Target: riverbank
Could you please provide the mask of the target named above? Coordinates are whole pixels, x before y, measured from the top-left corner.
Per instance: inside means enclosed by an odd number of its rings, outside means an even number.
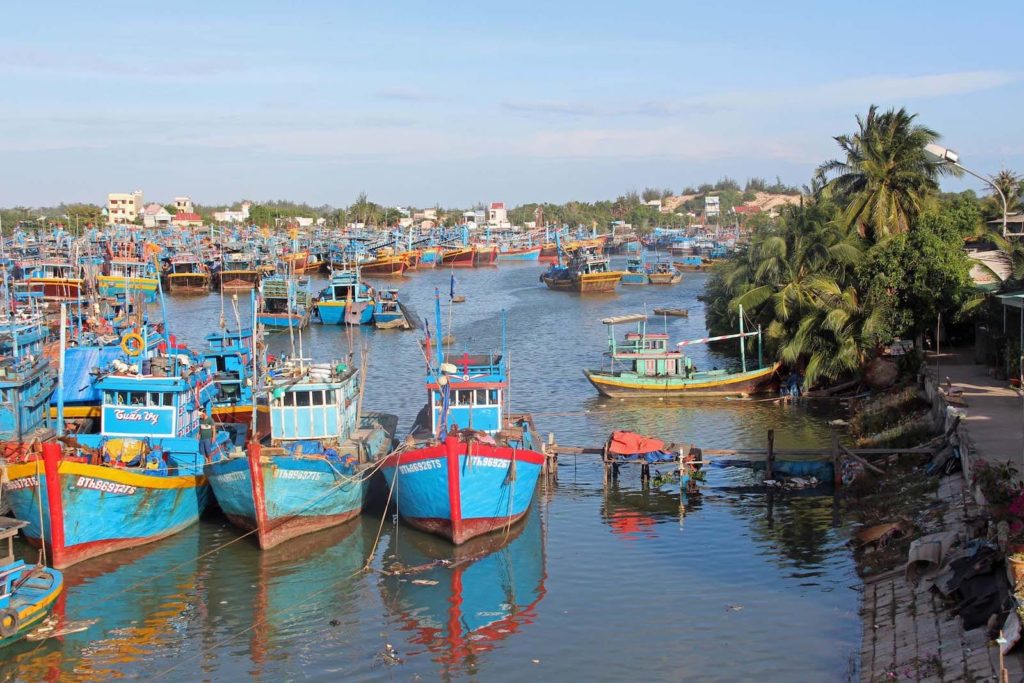
[[[965,631],[962,616],[952,614],[951,604],[935,591],[931,580],[910,581],[902,565],[887,572],[865,577],[860,611],[863,622],[860,680],[869,683],[884,681],[925,681],[929,682],[999,680],[1000,658],[998,645],[988,637],[984,626]],[[968,484],[975,466],[980,460],[1007,462],[1019,461],[1022,441],[1020,396],[1005,384],[988,376],[983,367],[974,364],[968,352],[956,352],[929,358],[922,370],[921,382],[937,429],[945,430],[959,450],[964,471],[941,477],[937,488],[921,497],[918,508],[928,513],[918,516],[917,537],[933,534],[959,535],[964,539],[973,539],[984,529],[987,510]],[[1024,657],[1019,646],[1001,661],[1010,681],[1024,680]]]

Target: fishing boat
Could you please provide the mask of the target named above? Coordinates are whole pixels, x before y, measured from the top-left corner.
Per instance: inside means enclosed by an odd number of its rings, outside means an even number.
[[[441,254],[442,250],[436,246],[430,246],[419,250],[420,254],[418,266],[426,268],[431,268],[436,267],[441,260]]]
[[[680,260],[674,260],[673,265],[676,270],[687,272],[699,272],[705,270],[709,264],[699,255],[686,255]]]
[[[9,645],[20,640],[42,623],[52,610],[64,587],[63,573],[40,564],[29,566],[22,560],[15,560],[13,541],[19,530],[27,526],[28,522],[0,516],[0,545],[0,563],[0,647]]]
[[[221,270],[217,274],[218,287],[222,291],[245,291],[255,289],[258,285],[262,276],[256,265],[255,257],[251,254],[245,253],[227,253],[222,256]]]
[[[444,267],[473,267],[475,259],[475,248],[471,246],[467,247],[458,247],[445,250],[442,254],[440,265]]]
[[[541,275],[541,280],[551,290],[571,290],[581,293],[605,293],[614,291],[624,275],[624,271],[614,271],[609,269],[609,259],[587,250],[576,250],[567,266],[554,265],[548,271]]]
[[[108,297],[125,297],[134,298],[141,295],[146,303],[156,302],[159,285],[159,274],[153,261],[133,258],[113,258],[108,263],[104,273],[97,277],[97,288],[101,296]]]
[[[544,520],[539,509],[531,509],[523,523],[510,529],[508,534],[494,534],[473,539],[459,546],[446,548],[427,535],[416,533],[392,534],[384,557],[392,559],[384,564],[380,586],[382,603],[398,629],[406,633],[406,639],[427,651],[441,668],[441,679],[472,676],[481,657],[518,637],[537,620],[539,605],[546,596],[546,564]]]
[[[658,263],[649,269],[648,275],[650,284],[657,285],[672,285],[680,283],[683,278],[683,272],[672,265],[667,263]]]
[[[542,245],[541,250],[538,256],[538,261],[553,263],[558,261],[559,257],[560,247],[557,242],[550,242]]]
[[[81,267],[65,261],[44,260],[36,264],[33,273],[27,280],[27,284],[30,297],[39,298],[45,301],[74,301],[79,300],[86,294],[86,287]]]
[[[538,261],[541,254],[542,246],[515,247],[507,247],[500,251],[497,256],[497,261]]]
[[[308,325],[313,308],[313,301],[310,292],[300,287],[295,279],[277,275],[263,278],[258,286],[260,295],[257,302],[257,322],[268,328],[277,329],[303,329]]]
[[[209,491],[202,469],[205,458],[230,445],[228,431],[219,429],[212,438],[200,438],[200,412],[209,411],[214,390],[210,373],[199,356],[184,349],[175,349],[144,361],[130,354],[114,360],[94,381],[102,396],[100,430],[96,433],[79,433],[41,444],[41,455],[31,451],[19,462],[7,463],[9,482],[4,490],[17,517],[28,522],[22,531],[31,544],[44,547],[53,567],[63,568],[92,557],[165,538],[195,523],[206,505]]]
[[[44,433],[50,431],[49,400],[56,384],[56,376],[47,358],[26,353],[0,358],[0,442],[27,442],[45,437]]]
[[[651,283],[651,279],[646,266],[642,258],[631,258],[627,259],[626,268],[621,281],[623,285],[646,285]]]
[[[481,244],[474,247],[473,262],[473,267],[481,267],[492,266],[496,264],[499,249],[497,245],[485,245]]]
[[[663,316],[682,317],[688,317],[690,311],[686,308],[668,307],[657,307],[653,309],[654,314]]]
[[[540,445],[528,416],[511,415],[505,404],[509,382],[506,364],[505,325],[503,316],[501,353],[446,354],[439,344],[431,354],[432,339],[426,338],[428,400],[417,419],[402,451],[387,456],[381,469],[392,488],[400,515],[410,526],[442,536],[457,545],[484,534],[512,526],[524,516],[532,499],[546,457],[533,448]],[[441,330],[440,295],[435,302],[435,329]]]
[[[584,374],[601,395],[620,398],[646,396],[745,396],[767,389],[778,371],[779,363],[763,365],[761,330],[744,332],[742,326],[738,334],[704,338],[679,342],[678,347],[732,339],[740,339],[741,369],[737,372],[719,369],[699,371],[691,359],[681,351],[668,349],[668,334],[647,332],[647,317],[644,313],[607,318],[602,321],[608,328],[608,344],[612,367],[608,370],[585,370]],[[756,369],[747,369],[745,340],[749,337],[758,337],[758,365]],[[615,334],[616,325],[636,323],[636,331],[627,333],[623,342],[617,340]],[[616,369],[616,363],[623,363],[623,369]]]
[[[254,409],[255,395],[253,379],[257,370],[263,369],[263,361],[258,357],[254,366],[254,347],[252,329],[241,329],[236,331],[224,330],[206,335],[207,348],[203,355],[204,362],[208,363],[213,374],[213,384],[217,391],[212,400],[212,416],[217,423],[251,425]],[[265,404],[255,404],[257,438],[262,438],[269,433],[269,411]]]
[[[408,265],[405,255],[394,253],[389,247],[378,251],[375,257],[358,262],[359,267],[363,275],[379,277],[403,277]]]
[[[393,289],[379,290],[373,314],[373,321],[376,329],[397,329],[408,330],[414,327],[413,321],[409,319],[411,316],[399,299],[398,290]]]
[[[167,263],[167,269],[165,273],[165,280],[167,284],[167,292],[174,294],[207,294],[211,289],[212,278],[208,268],[193,255],[189,254],[182,254],[171,257]]]
[[[315,308],[319,322],[326,325],[357,324],[369,324],[373,322],[376,291],[362,281],[359,266],[332,271],[330,285],[323,289],[315,299]]]
[[[260,548],[270,548],[294,537],[343,523],[361,512],[367,484],[376,462],[391,450],[398,417],[381,413],[360,415],[359,370],[346,362],[309,363],[299,359],[272,370],[263,397],[269,404],[271,431],[268,443],[250,442],[247,455],[239,452],[224,455],[206,466],[206,472],[222,510],[233,523],[245,530],[255,530]]]

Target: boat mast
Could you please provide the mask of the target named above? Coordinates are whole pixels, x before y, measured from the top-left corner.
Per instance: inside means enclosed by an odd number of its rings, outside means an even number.
[[[742,305],[739,305],[739,316],[740,348],[742,372],[746,373],[745,345],[744,330],[743,309]]]

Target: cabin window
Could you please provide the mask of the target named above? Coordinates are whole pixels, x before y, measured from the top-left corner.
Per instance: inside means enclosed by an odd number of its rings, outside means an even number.
[[[474,401],[475,405],[488,405],[487,396],[487,390],[483,389],[476,389],[475,392]]]
[[[499,393],[497,389],[489,390],[489,394],[490,404],[495,405],[499,405],[499,399],[498,397]]]
[[[315,406],[319,406],[323,405],[323,391],[318,390],[310,392],[311,401],[311,405]]]
[[[326,393],[326,404],[331,405],[336,403],[335,390],[328,390],[324,393]]]
[[[310,404],[310,392],[306,391],[300,392],[295,392],[295,399],[297,407],[308,407]]]
[[[1,390],[0,391],[0,401],[7,402],[9,399],[9,394],[7,389],[3,389]]]
[[[283,399],[283,405],[287,407],[295,407],[295,394],[290,392],[284,394]]]

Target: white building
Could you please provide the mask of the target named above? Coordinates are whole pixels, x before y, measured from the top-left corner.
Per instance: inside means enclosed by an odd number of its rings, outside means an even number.
[[[108,193],[107,210],[107,224],[127,224],[134,223],[136,219],[143,210],[143,193],[140,189],[130,193]]]
[[[148,228],[165,227],[170,225],[172,221],[172,215],[160,204],[154,203],[145,207],[142,213],[144,227]]]
[[[487,214],[487,224],[493,227],[506,228],[510,227],[510,223],[508,219],[507,211],[503,202],[492,202],[489,206]]]
[[[241,204],[241,209],[236,211],[232,210],[213,213],[214,221],[218,223],[239,223],[247,221],[249,217],[249,209],[253,203],[246,201]]]

